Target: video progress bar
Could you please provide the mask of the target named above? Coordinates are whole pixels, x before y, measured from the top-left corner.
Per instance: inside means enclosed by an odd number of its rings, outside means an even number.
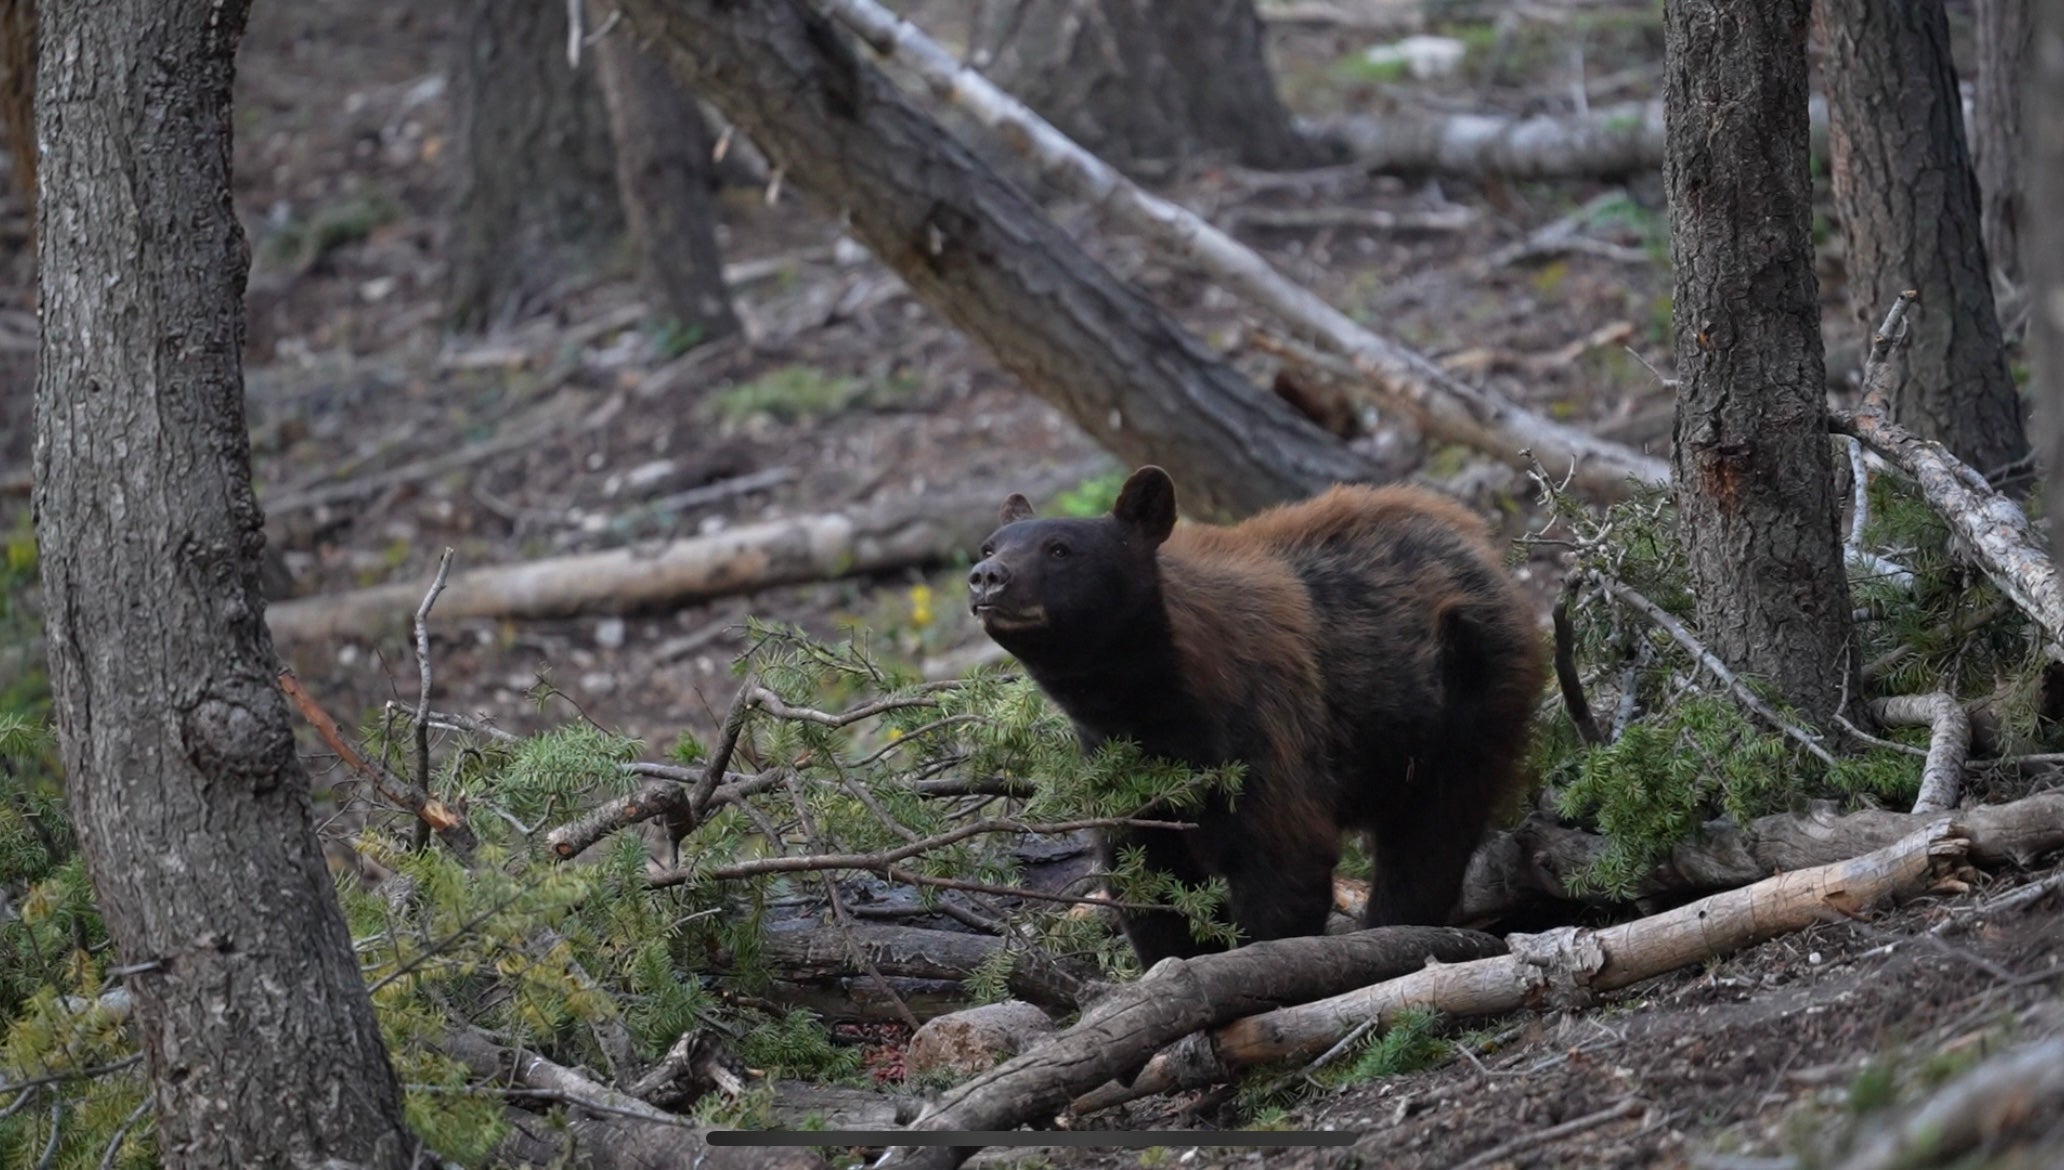
[[[1351,1131],[1019,1131],[826,1130],[814,1131],[766,1130],[712,1130],[705,1135],[712,1146],[823,1146],[904,1147],[1049,1146],[1132,1148],[1175,1147],[1338,1147],[1351,1145],[1359,1136]]]

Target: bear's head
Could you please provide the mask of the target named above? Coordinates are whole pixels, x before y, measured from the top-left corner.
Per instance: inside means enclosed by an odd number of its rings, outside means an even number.
[[[1161,603],[1156,553],[1176,523],[1175,491],[1171,478],[1160,467],[1146,466],[1134,472],[1125,482],[1109,515],[1093,518],[1039,518],[1024,495],[1014,493],[1004,502],[1000,526],[985,541],[969,577],[971,610],[991,638],[1031,666],[1061,658],[1091,657],[1152,613]]]

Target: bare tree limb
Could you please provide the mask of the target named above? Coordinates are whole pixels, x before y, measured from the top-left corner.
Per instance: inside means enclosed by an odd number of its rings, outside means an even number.
[[[1164,1043],[1202,1027],[1250,1013],[1259,1005],[1298,1002],[1331,988],[1357,987],[1386,974],[1414,970],[1430,958],[1447,962],[1499,952],[1498,940],[1473,932],[1431,927],[1384,927],[1341,936],[1281,939],[1254,943],[1231,951],[1160,962],[1137,983],[1115,990],[1095,1004],[1076,1025],[1043,1044],[949,1090],[909,1128],[922,1131],[1006,1129],[1052,1113],[1076,1095],[1112,1077],[1127,1075]],[[976,1151],[952,1147],[894,1147],[875,1165],[882,1170],[951,1170]]]
[[[921,76],[937,98],[955,103],[1034,162],[1052,180],[1140,230],[1167,251],[1201,266],[1220,281],[1349,357],[1362,372],[1432,415],[1482,429],[1503,449],[1532,448],[1553,465],[1577,467],[1577,480],[1604,495],[1623,492],[1629,480],[1655,484],[1669,481],[1667,463],[1532,412],[1492,392],[1460,382],[1420,355],[1372,333],[1274,269],[1265,259],[1184,208],[1147,193],[932,41],[918,27],[869,0],[810,0],[817,7],[839,20],[882,56],[899,61]]]
[[[1954,696],[1941,692],[1875,699],[1869,704],[1873,717],[1886,726],[1927,726],[1933,728],[1918,795],[1912,810],[1915,815],[1941,814],[1955,808],[1960,797],[1963,771],[1970,744],[1971,726],[1968,714]]]
[[[1891,357],[1899,342],[1904,316],[1915,295],[1910,289],[1896,300],[1873,341],[1865,369],[1863,400],[1854,412],[1832,414],[1830,429],[1856,438],[1916,481],[1929,504],[1950,524],[1979,566],[2007,597],[2044,631],[2045,652],[2055,661],[2064,661],[2064,591],[2054,565],[2035,540],[2024,510],[1991,487],[1982,476],[1936,442],[1923,440],[1892,421],[1887,397]]]
[[[1971,846],[1958,823],[1940,818],[1884,848],[1830,865],[1786,873],[1633,922],[1597,930],[1565,926],[1542,934],[1509,936],[1510,954],[1452,965],[1442,965],[1323,1000],[1252,1016],[1189,1038],[1155,1056],[1122,1093],[1102,1094],[1096,1104],[1223,1081],[1239,1070],[1278,1060],[1310,1059],[1368,1018],[1389,1022],[1407,1008],[1429,1008],[1455,1018],[1499,1014],[1539,1001],[1574,1007],[1595,995],[1806,927],[1833,913],[1850,918],[1892,899],[1914,895],[1953,881]]]
[[[384,799],[409,812],[439,836],[462,860],[470,859],[479,842],[464,817],[417,786],[397,776],[381,764],[367,759],[344,737],[333,719],[302,685],[291,670],[282,669],[276,678],[284,693],[319,736],[355,774],[366,780]]]
[[[1780,715],[1758,696],[1723,662],[1700,642],[1680,621],[1649,599],[1620,582],[1602,574],[1592,574],[1607,594],[1632,608],[1674,640],[1704,668],[1728,687],[1742,705],[1803,747],[1823,763],[1833,767],[1835,760],[1819,739]]]

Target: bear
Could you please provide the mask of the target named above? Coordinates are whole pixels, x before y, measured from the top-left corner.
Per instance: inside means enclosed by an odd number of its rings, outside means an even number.
[[[1107,516],[1041,519],[1022,494],[1011,493],[969,576],[971,614],[1069,720],[1085,754],[1112,739],[1130,739],[1143,753],[1203,768],[1239,762],[1244,778],[1232,801],[1214,793],[1183,829],[1128,827],[1101,833],[1100,854],[1107,869],[1125,847],[1142,848],[1147,865],[1190,885],[1221,875],[1228,889],[1223,911],[1243,942],[1325,933],[1343,832],[1362,831],[1375,869],[1362,925],[1446,925],[1456,909],[1467,867],[1491,820],[1523,792],[1531,717],[1545,685],[1549,654],[1535,610],[1492,550],[1485,523],[1458,503],[1416,486],[1342,484],[1227,526],[1177,522],[1175,484],[1164,469],[1145,465],[1128,476]],[[1224,949],[1194,936],[1178,912],[1120,910],[1120,924],[1144,971],[1161,961]]]

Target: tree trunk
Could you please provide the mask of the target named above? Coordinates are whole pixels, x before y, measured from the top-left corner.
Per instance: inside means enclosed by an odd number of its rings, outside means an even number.
[[[37,35],[35,0],[0,0],[0,127],[4,127],[13,166],[16,192],[23,199],[32,228],[35,218],[37,155],[34,116],[34,92],[36,83]]]
[[[984,344],[1003,365],[1123,460],[1162,463],[1184,487],[1186,512],[1238,514],[1376,473],[1372,465],[1238,373],[1134,289],[1113,277],[1031,203],[919,110],[834,27],[797,0],[772,0],[746,5],[710,0],[621,0],[638,32],[664,53],[685,84],[720,108],[796,182],[849,217],[854,233],[943,317]]]
[[[628,28],[619,26],[601,35],[592,47],[610,121],[619,198],[637,256],[642,281],[655,311],[695,343],[734,334],[739,327],[722,274],[722,258],[716,239],[717,208],[711,160],[713,141],[700,108],[657,57],[638,43]],[[595,8],[604,21],[614,7],[602,3]]]
[[[1817,30],[1824,49],[1830,112],[1830,157],[1836,208],[1847,246],[1847,288],[1852,317],[1868,337],[1902,289],[1917,289],[1920,297],[1908,319],[1911,332],[1890,397],[1895,420],[1925,438],[1937,440],[1979,471],[1989,473],[2020,460],[2028,450],[2019,395],[2007,369],[1982,237],[1979,194],[1965,140],[1947,18],[1941,0],[1819,0]]]
[[[2050,214],[2030,216],[2024,228],[2021,258],[2030,308],[2027,349],[2046,439],[2048,508],[2053,550],[2064,550],[2064,216]],[[2025,125],[2024,179],[2029,207],[2064,208],[2064,121],[2053,113],[2064,108],[2064,4],[2038,4],[2032,24],[2023,97],[2025,109],[2051,112],[2050,116],[2030,118]]]
[[[80,846],[127,978],[154,1092],[160,1148],[167,1166],[312,1166],[332,1158],[371,1168],[408,1166],[415,1143],[404,1128],[400,1095],[315,835],[309,798],[263,617],[258,565],[263,527],[251,487],[240,363],[249,250],[231,203],[231,83],[248,0],[47,0],[40,12],[43,68],[36,100],[40,144],[43,348],[37,398],[35,505],[57,727]]]
[[[1701,632],[1712,649],[1738,670],[1764,677],[1812,721],[1824,722],[1862,692],[1849,638],[1851,606],[1841,557],[1826,419],[1823,356],[1812,248],[1805,39],[1809,0],[1681,0],[1665,7],[1666,186],[1671,217],[1677,366],[1680,382],[1675,429],[1675,494],[1687,548]]]
[[[975,63],[998,84],[1079,143],[1124,170],[1174,162],[1198,155],[1218,155],[1254,167],[1286,168],[1314,163],[1319,149],[1298,131],[1278,94],[1265,51],[1264,26],[1250,0],[984,0],[977,16]]]
[[[1977,68],[1971,136],[1972,154],[1982,202],[1983,241],[1990,264],[2011,288],[2022,282],[2019,237],[2024,205],[2020,167],[2023,149],[2022,87],[2030,25],[2028,0],[1977,0]]]
[[[620,237],[622,223],[607,114],[591,70],[575,68],[567,57],[568,7],[560,0],[465,0],[452,77],[455,181],[448,316],[455,327],[469,331],[509,323],[555,285],[603,257]]]

